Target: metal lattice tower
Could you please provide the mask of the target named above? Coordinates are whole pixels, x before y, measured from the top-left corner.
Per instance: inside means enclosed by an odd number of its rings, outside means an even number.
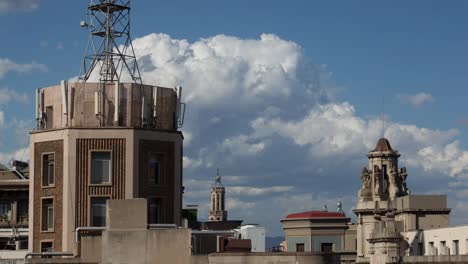
[[[112,82],[119,81],[123,78],[133,80],[133,82],[141,84],[142,82],[130,34],[130,0],[91,0],[88,10],[88,18],[89,22],[81,22],[81,27],[88,27],[90,31],[89,41],[87,46],[80,75],[80,80],[85,82],[91,77],[98,73],[100,82]]]

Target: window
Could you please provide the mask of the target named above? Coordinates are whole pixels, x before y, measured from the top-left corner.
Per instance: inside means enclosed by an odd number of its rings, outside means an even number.
[[[104,227],[106,224],[106,201],[110,198],[106,197],[92,197],[91,200],[90,208],[90,214],[91,226],[96,227]]]
[[[160,216],[161,200],[162,199],[154,198],[149,198],[149,213],[148,218],[149,216],[149,221],[147,221],[151,224],[156,224],[161,222]]]
[[[321,243],[321,252],[328,253],[334,252],[333,251],[333,243]]]
[[[429,247],[428,245],[430,255],[437,255],[437,248],[434,247],[434,242],[429,242]]]
[[[148,179],[150,184],[159,184],[160,182],[160,163],[158,159],[156,157],[152,156],[151,158],[150,156],[148,167]]]
[[[55,167],[55,155],[53,154],[44,154],[42,157],[42,186],[46,187],[47,186],[52,186],[54,185]]]
[[[53,200],[52,198],[48,198],[46,199],[42,199],[42,222],[41,227],[42,231],[53,231],[54,225],[54,217]]]
[[[453,255],[459,255],[459,240],[453,240]]]
[[[110,174],[111,172],[111,153],[109,152],[92,152],[91,155],[91,184],[102,184],[109,183],[111,182],[111,178]]]
[[[28,219],[28,200],[20,200],[18,201],[17,218],[19,223],[23,223],[23,224],[27,223]]]
[[[296,252],[305,252],[305,247],[304,243],[297,243],[296,246]]]
[[[11,219],[11,204],[7,202],[1,202],[0,205],[0,221],[10,221]]]
[[[41,242],[41,252],[53,252],[53,242]]]

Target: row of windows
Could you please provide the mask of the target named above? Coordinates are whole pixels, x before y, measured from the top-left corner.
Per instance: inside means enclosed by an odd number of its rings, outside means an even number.
[[[111,184],[112,180],[111,178],[112,172],[111,151],[93,151],[91,154],[91,177],[90,181],[92,185]],[[42,155],[42,187],[53,187],[55,183],[55,153],[47,153]],[[147,175],[149,184],[161,184],[161,166],[163,159],[163,154],[151,154],[148,163],[148,173]]]
[[[334,247],[333,243],[321,243],[320,246],[320,252],[329,253],[333,252],[333,247]],[[303,243],[296,243],[296,252],[305,252],[305,244]]]
[[[0,201],[0,221],[8,222],[13,220],[12,209],[12,201]],[[27,220],[28,216],[28,201],[26,200],[18,200],[17,203],[16,213],[17,212],[16,218],[18,222],[22,221]]]
[[[439,250],[435,247],[434,242],[430,242],[428,243],[429,255],[459,255],[459,240],[453,240],[452,243],[452,248],[448,248],[446,242],[447,241],[440,241],[440,245]],[[420,255],[424,255],[423,248],[423,243],[419,243],[419,253]]]
[[[110,197],[91,197],[90,202],[90,226],[99,227],[104,227],[106,224],[106,202]],[[41,208],[41,230],[47,232],[54,232],[54,198],[43,198]],[[153,224],[160,223],[160,209],[163,201],[159,198],[149,198],[148,201],[149,212],[148,213],[148,223]]]

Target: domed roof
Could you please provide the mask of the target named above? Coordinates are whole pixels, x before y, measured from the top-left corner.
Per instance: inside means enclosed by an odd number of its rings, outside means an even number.
[[[395,152],[391,146],[389,140],[385,138],[380,138],[373,152]]]
[[[297,213],[290,214],[286,216],[286,219],[293,219],[312,218],[345,218],[346,216],[344,212],[335,212],[317,211],[309,211],[305,212]]]

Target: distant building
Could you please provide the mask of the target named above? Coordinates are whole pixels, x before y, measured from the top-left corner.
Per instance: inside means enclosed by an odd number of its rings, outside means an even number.
[[[28,215],[29,189],[29,174],[28,163],[17,161],[13,161],[10,168],[0,164],[0,250],[10,249],[19,250],[28,248],[28,225],[29,219]]]
[[[356,225],[350,223],[350,219],[343,212],[313,211],[290,214],[281,221],[285,235],[285,248],[286,252],[320,252],[324,253],[337,252],[356,252]]]
[[[464,225],[460,226],[454,226],[442,228],[435,228],[423,230],[416,230],[402,233],[404,240],[408,243],[406,253],[407,256],[449,256],[468,255],[468,225]]]
[[[209,217],[209,221],[227,221],[227,212],[225,209],[225,188],[223,184],[221,182],[221,177],[219,174],[219,169],[216,177],[215,181],[211,188],[211,193],[210,195],[211,199]]]
[[[449,216],[450,210],[447,206],[447,199],[445,195],[412,195],[406,182],[408,174],[405,167],[399,167],[399,160],[400,154],[394,150],[387,139],[381,137],[374,150],[370,151],[368,155],[370,166],[363,168],[361,176],[362,186],[358,193],[358,201],[355,211],[357,218],[357,263],[391,263],[407,255],[407,251],[410,246],[402,234],[410,234],[414,231],[418,234],[429,232],[425,230],[436,228],[444,228],[449,226]],[[414,245],[411,247],[419,247]]]

